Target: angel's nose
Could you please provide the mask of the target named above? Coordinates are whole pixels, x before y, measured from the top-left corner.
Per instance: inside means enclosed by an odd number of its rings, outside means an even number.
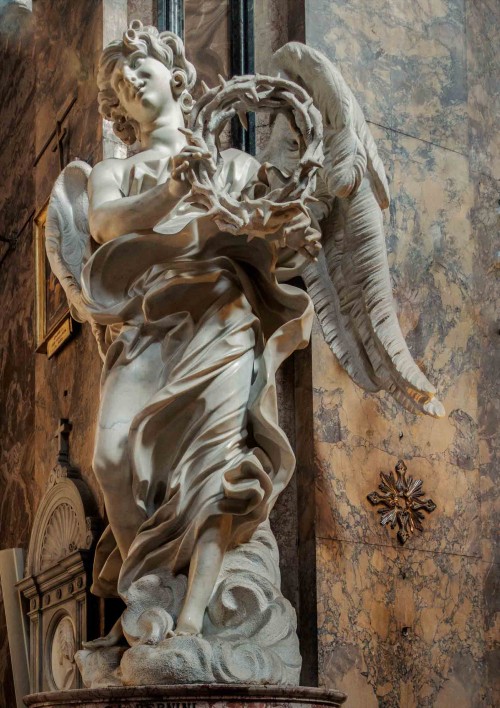
[[[123,75],[125,80],[130,84],[136,86],[138,82],[138,78],[136,75],[135,71],[130,67],[125,65],[123,71]]]

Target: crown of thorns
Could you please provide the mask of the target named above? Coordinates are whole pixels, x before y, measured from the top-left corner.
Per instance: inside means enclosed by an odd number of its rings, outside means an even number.
[[[322,119],[311,98],[303,89],[293,82],[280,78],[257,75],[236,77],[227,81],[219,77],[220,84],[210,90],[202,81],[204,94],[195,105],[192,116],[190,129],[185,131],[189,144],[198,146],[207,158],[194,164],[188,175],[192,187],[189,199],[206,207],[220,228],[234,234],[263,235],[275,232],[291,212],[306,212],[305,204],[316,200],[312,194],[315,184],[314,176],[323,161],[322,138]],[[227,122],[236,116],[247,130],[247,115],[248,111],[281,113],[285,115],[299,142],[301,155],[295,168],[290,175],[283,174],[277,168],[267,164],[262,165],[257,175],[258,180],[269,188],[257,196],[253,188],[245,189],[238,195],[230,194],[228,186],[221,184],[219,178],[223,164],[220,152],[220,135]],[[279,173],[278,179],[270,180],[270,172]],[[273,188],[269,186],[271,182],[280,185]]]

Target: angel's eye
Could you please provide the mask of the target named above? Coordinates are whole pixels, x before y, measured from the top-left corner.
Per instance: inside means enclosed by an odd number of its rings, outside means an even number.
[[[137,69],[142,64],[144,60],[144,56],[137,56],[132,59],[129,64],[132,69]]]

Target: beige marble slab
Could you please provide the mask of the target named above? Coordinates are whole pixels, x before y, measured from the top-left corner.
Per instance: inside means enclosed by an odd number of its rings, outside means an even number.
[[[306,4],[306,33],[307,43],[322,51],[337,64],[361,104],[367,118],[380,124],[467,154],[467,104],[465,25],[464,2],[459,0],[377,0],[368,3],[362,0],[318,0]]]
[[[500,179],[500,135],[499,126],[500,104],[500,58],[498,50],[498,29],[500,25],[500,4],[494,0],[466,0],[468,105],[470,158],[471,170]]]
[[[484,686],[482,598],[481,562],[456,555],[400,550],[370,545],[328,541],[319,543],[317,556],[318,572],[318,607],[320,683],[325,686],[336,685],[341,691],[349,685],[349,696],[345,706],[416,708],[460,706],[464,708],[475,708],[479,705],[493,705]]]
[[[448,414],[442,421],[407,413],[388,394],[369,394],[356,387],[334,359],[316,326],[312,342],[316,465],[318,472],[318,536],[396,545],[395,533],[380,527],[378,515],[365,496],[378,487],[380,471],[390,472],[399,458],[406,460],[410,475],[424,480],[424,490],[439,508],[424,520],[424,534],[408,542],[413,547],[475,555],[480,553],[478,404],[477,400],[479,345],[476,329],[476,299],[473,276],[477,247],[469,218],[472,196],[467,159],[458,154],[382,128],[373,130],[391,182],[392,204],[385,216],[387,242],[397,308],[402,329],[414,357],[436,387]]]

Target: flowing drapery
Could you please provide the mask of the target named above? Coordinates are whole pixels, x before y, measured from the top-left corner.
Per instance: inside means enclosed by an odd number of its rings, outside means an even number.
[[[95,470],[104,491],[107,506],[125,509],[136,536],[125,554],[116,547],[112,520],[96,549],[93,592],[103,596],[124,593],[133,581],[160,567],[176,573],[187,567],[200,529],[211,516],[232,514],[231,547],[247,541],[267,517],[277,497],[289,481],[295,465],[294,455],[278,422],[275,373],[285,358],[308,342],[313,312],[309,297],[301,289],[276,282],[274,249],[265,241],[222,233],[200,211],[182,203],[155,231],[119,237],[101,246],[87,263],[83,275],[83,293],[94,320],[107,326],[109,345],[102,376],[101,403],[94,460]],[[135,167],[123,187],[123,195],[138,194],[168,178],[168,162],[161,160]],[[252,178],[259,164],[251,157],[231,150],[225,160],[224,178],[236,192]]]

